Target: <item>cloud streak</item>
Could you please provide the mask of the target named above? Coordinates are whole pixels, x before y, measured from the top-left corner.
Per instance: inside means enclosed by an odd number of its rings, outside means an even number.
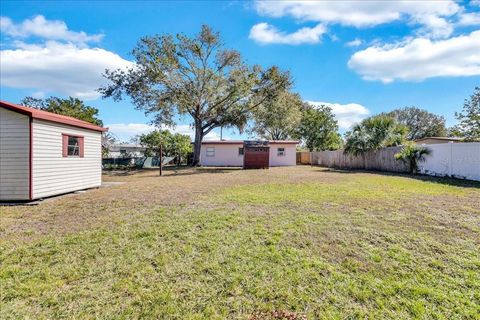
[[[258,23],[251,28],[249,38],[259,43],[266,44],[288,44],[292,45],[320,43],[322,35],[326,32],[326,28],[321,23],[312,28],[304,27],[292,33],[283,33],[273,26],[266,23]]]

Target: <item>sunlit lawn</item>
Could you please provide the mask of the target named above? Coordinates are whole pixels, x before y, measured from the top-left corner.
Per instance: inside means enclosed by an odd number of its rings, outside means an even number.
[[[321,168],[293,167],[257,171],[186,169],[160,177],[154,172],[104,177],[106,181],[125,181],[125,184],[49,200],[33,207],[0,207],[0,318],[52,319],[57,318],[145,318],[210,319],[214,318],[273,319],[417,318],[434,319],[478,319],[480,314],[480,191],[478,184],[367,173],[332,172]]]

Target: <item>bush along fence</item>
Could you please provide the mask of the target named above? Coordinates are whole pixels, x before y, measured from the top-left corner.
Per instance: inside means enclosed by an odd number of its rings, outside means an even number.
[[[445,176],[464,179],[480,181],[480,143],[451,143],[427,145],[422,146],[431,150],[431,154],[425,157],[425,162],[419,163],[419,173],[436,176]],[[406,173],[410,172],[409,165],[399,160],[395,159],[395,154],[401,151],[402,147],[390,147],[381,149],[376,151],[372,151],[360,156],[356,156],[344,154],[343,150],[314,152],[311,153],[311,161],[313,165],[318,165],[331,168],[344,169],[372,170],[392,172],[402,172]],[[299,160],[308,159],[304,154]],[[309,164],[302,161],[298,161],[302,164]]]

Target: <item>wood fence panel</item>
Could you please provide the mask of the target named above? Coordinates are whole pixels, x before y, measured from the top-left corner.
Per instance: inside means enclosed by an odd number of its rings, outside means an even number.
[[[401,147],[392,147],[388,148],[384,148],[376,151],[368,152],[366,154],[359,156],[355,156],[348,154],[344,154],[343,150],[314,152],[312,154],[312,163],[319,165],[332,168],[347,169],[373,170],[399,172],[409,172],[409,167],[404,163],[394,158],[395,153],[400,151]]]

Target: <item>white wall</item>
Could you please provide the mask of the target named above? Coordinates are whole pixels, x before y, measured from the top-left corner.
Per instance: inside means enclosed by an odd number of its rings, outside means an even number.
[[[222,166],[243,167],[243,155],[238,155],[238,149],[243,147],[243,144],[202,144],[201,148],[200,161],[201,166]],[[215,147],[215,157],[207,157],[206,154],[207,147]]]
[[[29,200],[29,146],[30,140],[29,129],[29,117],[25,115],[0,107],[0,200]]]
[[[426,161],[420,164],[419,167],[420,171],[425,174],[441,176],[450,176],[463,179],[475,180],[480,181],[480,143],[448,143],[444,144],[423,145],[432,150],[432,154],[426,157]]]
[[[78,128],[71,126],[35,119],[33,119],[33,164],[32,168],[33,198],[39,198],[94,187],[101,186],[101,132]],[[84,157],[62,157],[62,134],[68,134],[84,136]]]
[[[296,165],[296,144],[275,144],[271,143],[270,146],[269,164],[271,167],[278,166],[292,166]],[[285,156],[278,156],[277,154],[278,148],[285,148]]]

